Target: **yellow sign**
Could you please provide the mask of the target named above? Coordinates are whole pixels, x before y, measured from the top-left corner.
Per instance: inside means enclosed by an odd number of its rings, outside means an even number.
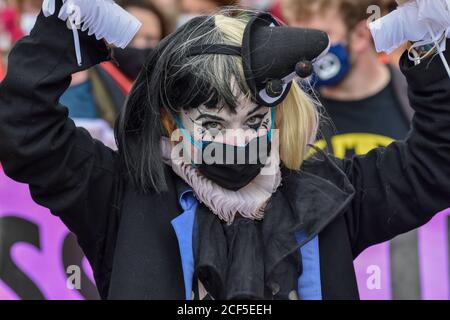
[[[344,134],[336,135],[331,138],[331,149],[336,157],[341,159],[345,158],[349,150],[356,155],[364,155],[374,148],[381,147],[385,147],[394,142],[394,139],[384,136],[375,134],[365,133],[350,133]],[[318,140],[314,145],[320,149],[325,150],[327,147],[327,142],[324,140]],[[314,149],[312,149],[311,153],[314,153]]]

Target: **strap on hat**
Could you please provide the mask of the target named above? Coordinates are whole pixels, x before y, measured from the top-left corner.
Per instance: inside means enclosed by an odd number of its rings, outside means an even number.
[[[242,54],[242,48],[237,46],[222,44],[208,44],[204,45],[201,45],[192,47],[187,50],[186,57],[195,56],[206,54],[221,54],[226,55],[241,56]]]

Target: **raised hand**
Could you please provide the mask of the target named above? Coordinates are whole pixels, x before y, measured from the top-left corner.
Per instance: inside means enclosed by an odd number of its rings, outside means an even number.
[[[141,26],[141,23],[132,15],[119,6],[112,0],[63,0],[63,5],[57,14],[60,19],[67,22],[69,28],[73,31],[77,61],[80,66],[82,62],[78,33],[80,27],[82,32],[87,31],[89,35],[94,35],[98,40],[103,39],[109,44],[124,48],[130,43]],[[44,0],[42,8],[43,12],[46,17],[55,14],[56,8],[55,0]]]

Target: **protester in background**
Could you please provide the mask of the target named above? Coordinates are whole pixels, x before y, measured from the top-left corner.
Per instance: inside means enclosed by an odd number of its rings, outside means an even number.
[[[167,36],[167,26],[163,15],[156,6],[147,0],[124,0],[117,2],[141,22],[142,26],[129,46],[124,49],[115,48],[115,57],[119,64],[120,70],[131,79],[135,80],[147,57],[163,37]]]
[[[281,1],[279,0],[274,0],[276,1],[271,1],[268,10],[274,16],[281,21],[284,22],[284,19],[282,13],[281,5]]]
[[[180,0],[148,0],[155,5],[164,16],[167,23],[167,28],[169,32],[171,32],[175,30],[177,21],[179,14],[179,4]]]
[[[199,14],[197,13],[205,14],[212,13],[225,6],[235,6],[240,2],[237,0],[180,0],[180,5],[182,13],[188,13]]]
[[[239,0],[179,0],[180,8],[180,15],[177,22],[177,27],[181,26],[193,18],[200,15],[206,15],[211,14],[219,10],[220,8],[228,6],[235,6],[239,4]]]
[[[240,0],[239,3],[242,7],[247,8],[258,10],[266,10],[270,8],[280,1],[278,0]]]
[[[4,11],[3,7],[4,3],[0,1],[0,81],[2,81],[5,75],[6,69],[5,71],[4,60],[4,54],[9,50],[11,43],[11,37],[9,33],[7,31],[4,22],[3,16]]]
[[[371,16],[367,9],[372,5],[378,5],[382,8],[383,3],[375,0],[282,0],[283,14],[287,23],[293,26],[317,28],[325,31],[329,34],[332,44],[331,50],[333,54],[324,58],[317,68],[319,76],[317,82],[320,100],[333,125],[324,125],[322,129],[322,139],[317,142],[318,147],[326,148],[340,158],[350,157],[355,154],[362,155],[374,148],[388,145],[395,140],[405,138],[410,128],[410,122],[413,112],[409,105],[407,95],[407,86],[404,78],[397,69],[380,61],[367,26],[367,19]],[[417,235],[415,231],[395,239],[390,243],[393,278],[393,297],[399,299],[420,298],[417,244]],[[403,281],[400,281],[397,274],[401,274]]]
[[[325,138],[328,146],[339,158],[365,153],[374,147],[388,144],[395,139],[403,139],[409,130],[409,124],[412,113],[407,102],[403,78],[395,70],[380,62],[367,26],[368,13],[367,8],[377,2],[373,0],[282,0],[283,14],[288,24],[292,26],[316,28],[326,31],[329,35],[332,45],[329,55],[316,64],[316,71],[317,75],[315,81],[320,94],[320,99],[337,130],[338,136],[331,131],[325,132]]]
[[[92,68],[88,71],[84,71],[73,75],[71,85],[61,98],[60,102],[68,107],[71,118],[93,119],[102,118],[113,127],[118,114],[131,88],[132,82],[137,76],[147,56],[166,34],[166,23],[164,17],[156,7],[149,0],[125,0],[117,2],[142,22],[142,27],[127,49],[115,49],[114,53],[117,63],[117,67],[111,62],[106,62]]]
[[[28,35],[33,27],[36,21],[38,15],[41,9],[43,0],[17,0],[17,6],[20,12],[20,27],[24,34]]]
[[[19,14],[16,8],[12,5],[11,1],[6,1],[0,0],[0,81],[2,81],[6,73],[6,56],[13,44],[19,39],[23,36],[22,30],[20,29],[19,18]]]
[[[0,49],[10,47],[18,40],[23,36],[23,32],[20,27],[20,15],[16,7],[11,5],[11,3],[7,2],[1,2],[0,9],[0,28],[2,36],[5,36],[5,38],[1,40]],[[8,43],[6,44],[6,40]]]

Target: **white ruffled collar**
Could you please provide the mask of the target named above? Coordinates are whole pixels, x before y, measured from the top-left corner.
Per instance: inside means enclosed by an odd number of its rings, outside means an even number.
[[[231,191],[220,186],[203,176],[190,164],[184,162],[183,158],[172,153],[173,146],[168,138],[163,138],[161,142],[162,152],[164,162],[172,167],[173,171],[187,183],[193,190],[199,201],[203,203],[215,214],[222,220],[232,225],[237,213],[243,217],[254,220],[263,220],[266,206],[273,194],[277,190],[281,183],[281,174],[279,157],[277,152],[271,152],[270,160],[266,167],[276,168],[272,174],[260,174],[246,186],[237,191]]]

